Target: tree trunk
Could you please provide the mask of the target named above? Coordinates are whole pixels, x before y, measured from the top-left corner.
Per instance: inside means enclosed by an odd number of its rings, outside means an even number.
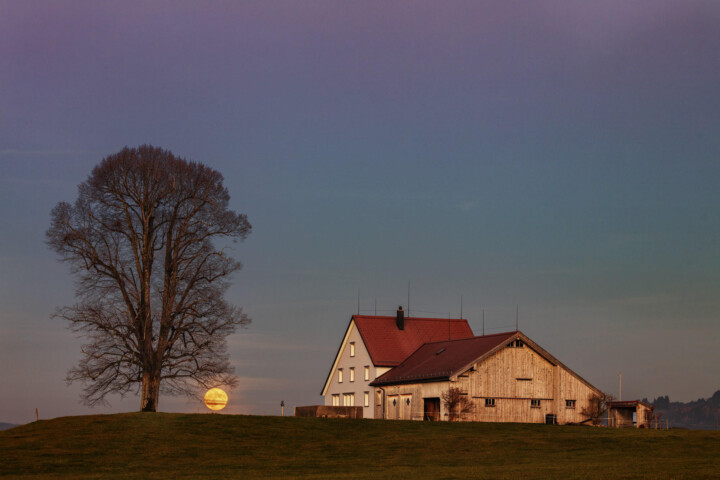
[[[154,375],[149,372],[143,372],[142,381],[141,412],[156,412],[158,403],[159,393],[159,375]]]

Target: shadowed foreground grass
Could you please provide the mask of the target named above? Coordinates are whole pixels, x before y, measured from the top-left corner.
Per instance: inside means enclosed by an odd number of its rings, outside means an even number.
[[[515,424],[437,423],[367,420],[316,419],[202,414],[129,413],[116,415],[66,417],[37,422],[0,432],[0,478],[124,479],[313,478],[524,478],[720,478],[720,433],[707,431],[657,431]]]

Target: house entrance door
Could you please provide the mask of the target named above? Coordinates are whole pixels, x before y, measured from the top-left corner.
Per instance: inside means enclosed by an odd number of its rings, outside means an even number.
[[[424,411],[423,420],[428,421],[440,421],[440,398],[424,398]]]

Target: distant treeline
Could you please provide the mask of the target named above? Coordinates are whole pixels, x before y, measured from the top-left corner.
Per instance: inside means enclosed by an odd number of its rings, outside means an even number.
[[[664,426],[666,419],[671,427],[694,429],[702,429],[713,430],[718,428],[718,422],[720,422],[720,389],[707,399],[700,399],[686,403],[680,402],[671,402],[668,395],[658,397],[652,401],[649,401],[645,398],[642,400],[655,406],[654,414],[661,414],[660,421]]]

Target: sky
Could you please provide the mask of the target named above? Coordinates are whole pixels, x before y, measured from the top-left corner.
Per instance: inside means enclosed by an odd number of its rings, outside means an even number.
[[[56,308],[74,303],[73,276],[44,243],[53,205],[77,198],[77,186],[103,158],[131,145],[152,144],[220,170],[231,196],[231,208],[248,215],[254,232],[232,252],[244,264],[226,297],[253,318],[252,324],[229,338],[229,352],[241,384],[231,394],[226,413],[279,414],[281,400],[289,407],[321,403],[320,391],[352,314],[391,314],[410,297],[410,315],[466,317],[475,333],[493,333],[514,330],[517,311],[519,329],[597,387],[618,397],[620,371],[623,400],[668,395],[675,402],[710,397],[720,386],[720,107],[720,3],[713,0],[531,1],[213,1],[0,1],[0,422],[25,423],[40,418],[139,410],[139,397],[110,397],[110,406],[91,409],[79,404],[80,384],[65,385],[65,373],[79,360],[83,341],[52,315]],[[200,399],[163,396],[158,409],[170,412],[204,412]]]

